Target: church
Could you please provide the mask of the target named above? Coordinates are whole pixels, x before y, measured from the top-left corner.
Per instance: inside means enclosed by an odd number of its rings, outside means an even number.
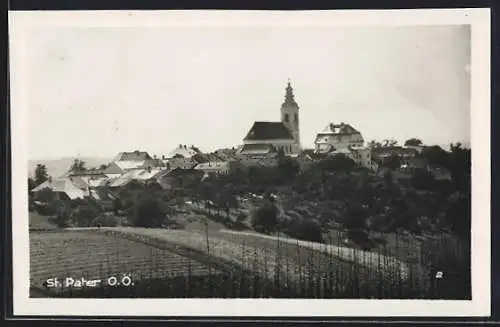
[[[265,153],[281,151],[287,155],[298,155],[301,149],[300,142],[299,113],[299,107],[294,97],[293,89],[289,80],[286,88],[285,99],[281,107],[281,122],[275,122],[256,121],[251,128],[243,140],[243,145],[238,153],[243,154],[249,154],[256,155],[260,152]]]

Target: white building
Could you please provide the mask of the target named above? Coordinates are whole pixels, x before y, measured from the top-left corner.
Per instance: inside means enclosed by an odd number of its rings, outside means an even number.
[[[321,153],[326,153],[344,148],[353,147],[364,147],[364,140],[360,132],[348,124],[343,123],[337,124],[330,123],[319,133],[317,135],[315,141],[315,151]]]

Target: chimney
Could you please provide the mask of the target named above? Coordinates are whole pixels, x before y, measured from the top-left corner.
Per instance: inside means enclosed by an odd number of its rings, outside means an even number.
[[[187,147],[188,146],[184,145],[184,149],[187,149]]]
[[[179,148],[182,149],[182,144],[179,144]]]
[[[52,183],[52,178],[50,175],[48,178],[48,182],[51,183]]]

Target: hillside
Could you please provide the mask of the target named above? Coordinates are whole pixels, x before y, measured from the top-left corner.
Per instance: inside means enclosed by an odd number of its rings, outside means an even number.
[[[28,167],[28,172],[29,176],[32,176],[37,165],[38,164],[42,164],[46,166],[49,175],[55,177],[59,177],[65,173],[66,173],[69,168],[72,164],[75,158],[69,157],[63,157],[65,158],[53,159],[43,159],[29,160]],[[87,167],[98,167],[102,164],[106,164],[110,162],[112,158],[85,157],[84,157],[78,159],[85,161]]]

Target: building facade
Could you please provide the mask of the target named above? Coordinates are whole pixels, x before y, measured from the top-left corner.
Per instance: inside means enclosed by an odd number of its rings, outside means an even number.
[[[285,100],[282,105],[280,110],[281,114],[281,122],[272,122],[258,121],[254,123],[244,139],[242,150],[247,145],[261,145],[259,146],[271,145],[278,151],[283,151],[284,154],[289,155],[295,155],[299,153],[301,148],[300,143],[299,106],[295,100],[292,86],[289,81],[286,89]]]
[[[361,132],[357,130],[350,125],[343,123],[337,124],[329,123],[321,132],[316,135],[315,144],[315,151],[321,153],[326,153],[337,150],[350,147],[364,147],[364,140]]]

